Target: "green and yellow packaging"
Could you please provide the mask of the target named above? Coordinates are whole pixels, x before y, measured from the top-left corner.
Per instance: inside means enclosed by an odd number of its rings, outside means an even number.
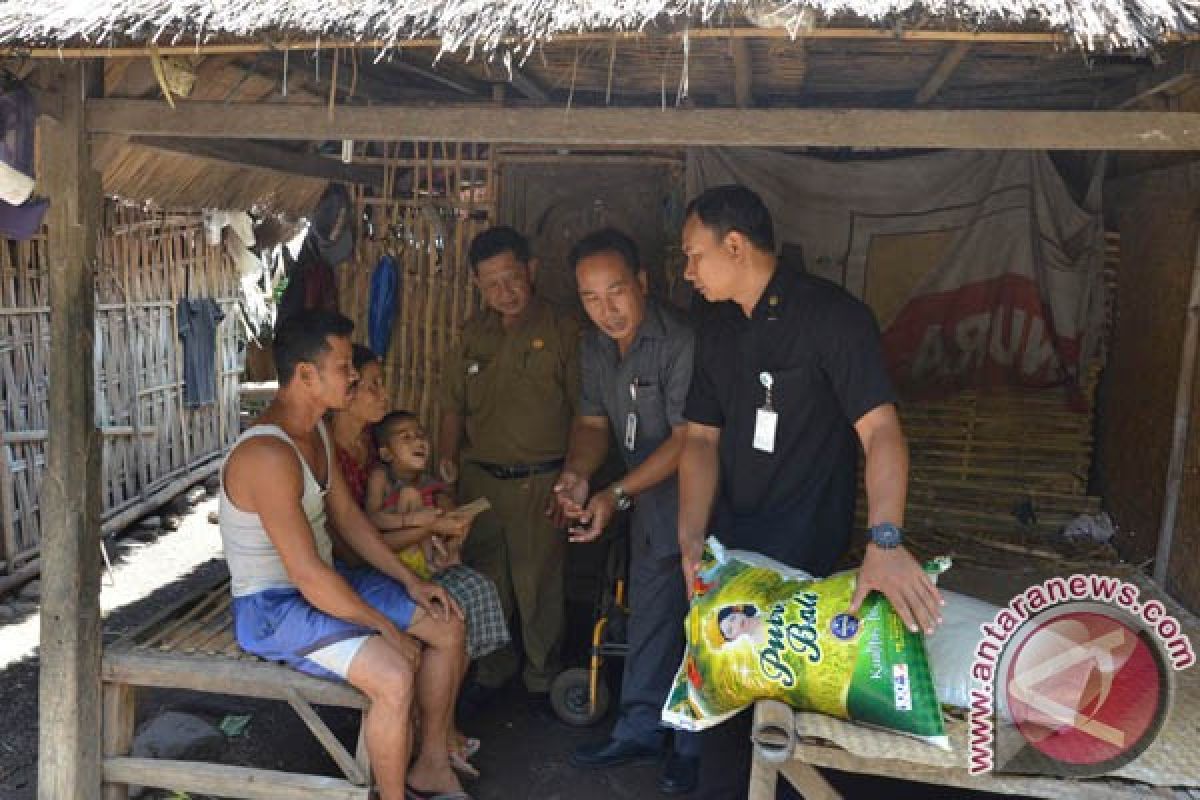
[[[801,710],[814,711],[906,733],[947,749],[948,744],[921,634],[908,631],[887,600],[879,593],[871,593],[855,616],[848,613],[857,575],[854,570],[819,580],[760,555],[727,550],[710,537],[695,585],[691,608],[684,622],[688,646],[663,710],[663,722],[692,732],[714,726],[761,698],[777,699]],[[926,570],[937,573],[950,566],[947,559],[937,559]]]

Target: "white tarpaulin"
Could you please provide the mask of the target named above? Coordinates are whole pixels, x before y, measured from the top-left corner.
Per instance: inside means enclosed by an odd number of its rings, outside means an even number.
[[[1083,209],[1076,203],[1047,155],[1040,152],[948,152],[884,160],[837,162],[758,149],[700,148],[688,151],[688,196],[712,186],[738,182],[760,193],[773,215],[777,242],[787,251],[800,248],[806,268],[871,302],[880,320],[889,367],[897,383],[908,392],[923,394],[966,386],[1077,386],[1081,367],[1097,356],[1104,311],[1102,275],[1104,244],[1098,197],[1103,158]],[[881,240],[917,242],[928,236],[941,237],[928,265],[915,269],[895,247],[889,259],[871,257]],[[911,261],[920,259],[920,248],[913,248]]]

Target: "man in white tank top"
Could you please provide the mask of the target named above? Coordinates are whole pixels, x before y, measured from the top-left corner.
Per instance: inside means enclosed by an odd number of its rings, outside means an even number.
[[[320,420],[328,410],[344,407],[356,375],[351,364],[351,321],[336,313],[309,310],[290,317],[275,331],[274,352],[280,387],[275,400],[232,449],[223,468],[220,516],[222,536],[232,579],[235,632],[243,649],[314,675],[344,679],[365,693],[372,702],[363,726],[381,800],[401,800],[406,797],[469,800],[449,763],[448,744],[457,689],[465,668],[464,627],[461,611],[441,587],[417,577],[397,559],[353,499],[338,469],[331,467],[331,443]],[[352,569],[333,563],[326,515],[342,539],[369,567]],[[410,769],[410,723],[414,702],[421,719],[420,749]]]

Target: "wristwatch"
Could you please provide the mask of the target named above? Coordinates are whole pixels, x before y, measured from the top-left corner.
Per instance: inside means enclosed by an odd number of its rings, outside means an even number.
[[[633,499],[624,489],[620,484],[614,484],[610,490],[614,496],[616,509],[619,511],[626,511],[633,505]]]
[[[893,549],[899,546],[903,541],[903,532],[899,527],[891,523],[882,523],[869,528],[868,533],[869,541],[881,549]]]

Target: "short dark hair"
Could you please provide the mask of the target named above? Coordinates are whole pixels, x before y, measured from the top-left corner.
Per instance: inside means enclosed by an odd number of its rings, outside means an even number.
[[[530,245],[526,237],[510,226],[495,226],[484,231],[475,236],[470,245],[468,253],[468,260],[473,271],[477,272],[480,264],[484,261],[510,251],[518,262],[528,264],[531,257]]]
[[[386,440],[395,426],[400,423],[410,421],[418,420],[417,416],[414,412],[407,410],[393,410],[385,415],[374,427],[374,435],[377,445],[382,447],[386,444]]]
[[[592,232],[578,241],[569,251],[568,262],[571,270],[574,271],[582,259],[601,253],[615,253],[621,257],[632,273],[637,274],[642,268],[637,246],[633,239],[618,229],[609,227]]]
[[[373,363],[378,363],[381,359],[368,347],[357,343],[353,345],[352,354],[352,365],[357,372],[367,365]]]
[[[723,239],[731,230],[743,234],[756,248],[774,254],[775,242],[772,219],[769,211],[759,195],[745,186],[737,185],[724,185],[710,188],[691,200],[686,208],[685,219],[694,214],[704,226],[714,231],[719,239]]]
[[[314,363],[321,354],[331,350],[326,337],[349,337],[353,329],[353,322],[338,312],[319,309],[312,309],[297,312],[286,317],[274,330],[272,348],[279,384],[283,386],[288,384],[294,375],[297,365],[303,362]]]

